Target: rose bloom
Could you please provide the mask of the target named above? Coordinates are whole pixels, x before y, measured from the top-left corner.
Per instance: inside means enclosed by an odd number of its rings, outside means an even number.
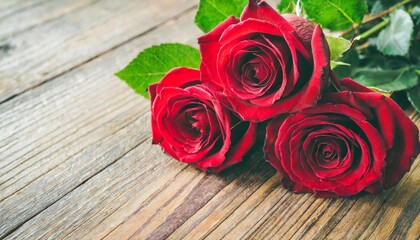
[[[314,105],[318,99],[322,90],[329,82],[329,63],[330,59],[329,48],[321,28],[295,15],[288,14],[283,17],[262,0],[257,4],[255,0],[250,0],[248,5],[244,10],[240,18],[230,17],[216,27],[212,31],[198,39],[202,58],[201,70],[203,83],[211,88],[222,103],[239,114],[242,119],[257,122],[263,121],[282,113],[293,112]]]
[[[281,173],[283,186],[295,192],[311,192],[323,197],[341,196],[348,197],[364,191],[376,194],[382,189],[387,189],[396,185],[406,172],[408,172],[413,161],[419,153],[420,148],[418,128],[394,101],[359,84],[350,79],[345,79],[340,82],[347,91],[325,94],[317,106],[306,109],[294,114],[280,116],[270,121],[267,127],[266,140],[264,149],[266,160]]]
[[[151,97],[151,118],[153,143],[162,145],[163,150],[179,161],[190,164],[204,171],[219,172],[232,165],[241,161],[246,152],[252,147],[256,136],[256,124],[242,121],[226,108],[219,103],[209,89],[200,83],[200,71],[186,68],[177,68],[170,71],[159,83],[150,85],[149,90]]]

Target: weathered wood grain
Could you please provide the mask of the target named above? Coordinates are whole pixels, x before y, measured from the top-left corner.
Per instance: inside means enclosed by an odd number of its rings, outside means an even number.
[[[360,206],[368,209],[373,206],[389,209],[394,204],[385,200],[390,197],[399,198],[402,192],[413,187],[412,181],[418,179],[419,170],[417,161],[412,172],[403,179],[397,188],[375,197],[363,196],[356,199],[316,199],[308,194],[293,194],[278,186],[278,176],[261,158],[261,154],[255,154],[244,163],[226,172],[222,176],[206,175],[191,168],[171,160],[160,152],[158,148],[141,144],[117,162],[95,176],[24,225],[9,237],[19,239],[24,237],[37,238],[57,237],[95,239],[105,237],[111,239],[124,239],[128,238],[141,239],[162,239],[173,232],[172,224],[179,228],[168,239],[218,239],[222,238],[229,239],[245,238],[260,239],[312,239],[317,235],[332,239],[344,236],[344,239],[358,239],[352,233],[355,219],[345,220],[349,214],[365,225],[371,223],[363,219],[377,217],[372,211],[365,212]],[[409,219],[403,226],[411,230],[411,235],[406,235],[407,239],[415,239],[418,234],[415,229],[417,224]],[[313,219],[303,221],[297,232],[289,229],[300,221],[303,217]],[[407,216],[416,216],[416,212],[408,212],[403,215],[394,215],[405,220]],[[144,161],[151,155],[156,156],[156,161]],[[419,206],[412,204],[408,207],[418,211]],[[288,237],[278,232],[290,230]],[[337,223],[345,228],[336,230]],[[364,228],[357,228],[356,232],[364,232]],[[392,224],[390,230],[397,229]],[[377,206],[376,202],[385,202]],[[331,231],[337,231],[337,236]],[[138,164],[139,160],[145,164]],[[181,218],[187,216],[187,220]]]
[[[46,1],[42,2],[30,1],[25,1],[33,4],[28,7],[24,7],[19,3],[20,10],[13,10],[13,6],[9,6],[5,9],[0,8],[0,40],[12,37],[13,36],[28,29],[64,15],[65,14],[93,3],[96,0],[56,0],[52,1]],[[8,14],[4,13],[12,11],[12,12]]]
[[[261,151],[245,157],[246,161],[219,175],[209,175],[177,162],[162,152],[158,146],[151,146],[149,102],[135,94],[112,74],[127,64],[141,49],[166,41],[196,44],[196,37],[201,33],[193,24],[195,9],[189,9],[197,3],[183,0],[144,1],[56,1],[36,0],[32,1],[2,0],[0,4],[0,24],[27,16],[39,17],[20,25],[9,41],[12,47],[6,51],[0,49],[0,98],[25,92],[0,105],[0,238],[13,239],[220,239],[420,239],[419,158],[414,162],[411,170],[396,187],[377,196],[366,195],[349,199],[320,199],[308,194],[293,194],[282,188],[278,182],[279,176],[263,159]],[[411,109],[406,112],[420,128],[420,115]],[[39,41],[39,48],[26,42],[50,34],[52,38]],[[8,74],[22,82],[6,83],[4,78]],[[49,9],[53,12],[50,16],[40,16]],[[42,76],[43,71],[52,72]]]
[[[169,19],[196,5],[196,1],[180,0],[163,0],[159,1],[147,0],[122,1],[102,0],[71,12],[62,17],[53,20],[5,40],[7,46],[7,51],[0,52],[0,102],[53,78],[121,44],[154,28]]]
[[[4,140],[10,140],[1,148],[0,203],[0,236],[3,236],[62,197],[83,182],[113,163],[133,147],[150,137],[150,133],[147,114],[149,103],[128,89],[123,82],[119,80],[112,74],[127,64],[141,49],[160,42],[170,37],[176,41],[194,43],[199,30],[192,24],[193,10],[179,20],[171,21],[148,34],[101,57],[51,82],[0,105],[1,135]],[[139,116],[143,116],[137,128],[126,129]],[[175,34],[182,30],[188,30],[185,34]],[[134,138],[129,136],[138,131]]]
[[[365,197],[357,201],[351,209],[334,229],[327,235],[330,239],[336,237],[358,239],[356,238],[369,239],[369,238],[380,239],[387,238],[394,234],[393,239],[397,237],[401,228],[407,228],[402,232],[406,233],[408,229],[415,227],[414,219],[418,214],[420,210],[418,202],[419,190],[416,186],[420,186],[418,162],[414,166],[410,177],[403,179],[399,186],[392,191],[388,191],[377,197]],[[400,217],[406,221],[396,222]],[[415,237],[413,234],[409,239]]]
[[[79,126],[85,125],[90,122],[83,117],[92,116],[84,114],[87,112],[96,111],[97,117],[113,111],[109,109],[102,102],[95,100],[100,92],[94,91],[99,83],[92,81],[86,81],[86,76],[100,80],[103,75],[113,75],[112,71],[104,73],[104,68],[99,67],[94,70],[79,71],[72,75],[68,75],[64,81],[78,81],[78,84],[72,85],[64,85],[53,92],[44,93],[42,101],[32,103],[32,99],[33,95],[25,96],[9,104],[2,105],[0,127],[3,126],[0,138],[0,182],[3,189],[10,176],[16,179],[17,170],[13,170],[17,165],[21,164],[32,165],[32,163],[26,161],[31,157],[39,154],[52,139],[56,140],[62,138],[62,133],[69,133],[77,131]],[[117,93],[112,84],[102,86],[108,91],[104,91],[111,100],[119,101],[119,99],[114,99]],[[106,68],[116,71],[124,65],[120,63],[116,64],[110,63],[111,66]],[[57,117],[60,113],[64,113],[71,117],[63,118],[63,121],[56,121]],[[54,149],[47,149],[40,157],[44,157],[52,151],[62,147],[61,146]],[[82,101],[93,101],[96,105],[84,105]],[[87,96],[89,100],[84,99],[79,97],[78,94]],[[26,110],[24,117],[17,112]],[[45,104],[51,104],[51,108],[45,108]],[[131,56],[135,56],[136,52],[132,51]],[[119,91],[120,98],[124,98]],[[10,159],[16,159],[16,161],[10,161]],[[6,172],[10,174],[4,176]],[[7,186],[14,182],[9,182]]]
[[[0,19],[5,18],[9,16],[11,16],[34,6],[38,4],[41,4],[50,0],[34,0],[30,1],[20,0],[3,0],[1,1],[0,2]]]

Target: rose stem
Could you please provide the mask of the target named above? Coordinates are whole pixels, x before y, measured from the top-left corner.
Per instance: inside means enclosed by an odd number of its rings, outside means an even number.
[[[353,31],[358,27],[365,24],[378,19],[398,9],[399,7],[404,5],[412,1],[413,0],[406,0],[401,2],[400,2],[389,8],[380,13],[370,16],[363,20],[360,24],[356,24],[351,28],[345,31],[340,34],[340,37],[342,37],[347,34]]]
[[[330,76],[332,80],[332,84],[334,87],[338,92],[342,91],[341,84],[340,84],[338,79],[334,71],[332,70],[330,70]]]
[[[359,39],[357,40],[362,40],[367,38],[374,34],[378,31],[385,27],[390,23],[390,19],[388,17],[381,22],[373,27],[367,31],[363,33],[357,37],[355,37]]]

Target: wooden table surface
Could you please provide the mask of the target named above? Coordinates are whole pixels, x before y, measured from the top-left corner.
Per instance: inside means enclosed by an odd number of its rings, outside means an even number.
[[[45,239],[50,238],[83,239],[162,239],[168,237],[172,239],[236,239],[240,238],[263,239],[323,239],[420,239],[420,180],[419,158],[415,161],[411,170],[394,189],[383,192],[378,196],[365,195],[351,199],[318,199],[309,194],[293,194],[280,187],[278,174],[266,163],[259,152],[247,156],[245,162],[219,175],[209,175],[175,161],[161,151],[160,147],[151,145],[149,102],[135,93],[113,75],[145,48],[164,42],[181,42],[196,45],[196,39],[201,33],[193,22],[198,0],[99,0],[0,0],[0,238],[13,239]],[[420,115],[408,109],[407,114],[420,126]]]

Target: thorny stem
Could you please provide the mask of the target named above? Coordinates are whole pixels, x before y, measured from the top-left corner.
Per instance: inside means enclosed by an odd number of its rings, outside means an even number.
[[[370,22],[378,19],[396,10],[400,7],[412,1],[413,0],[405,0],[401,2],[400,2],[389,8],[380,13],[370,16],[365,19],[359,24],[357,24],[353,25],[353,27],[345,31],[340,34],[340,37],[342,37],[347,34],[353,31],[360,26]]]

